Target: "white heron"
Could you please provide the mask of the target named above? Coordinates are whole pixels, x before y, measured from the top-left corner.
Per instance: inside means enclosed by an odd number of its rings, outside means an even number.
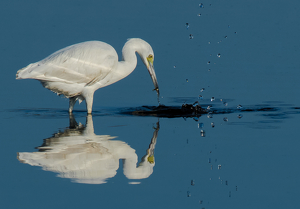
[[[99,41],[88,41],[72,45],[55,52],[41,61],[30,64],[26,67],[18,71],[16,75],[16,79],[35,79],[40,81],[44,87],[60,95],[62,94],[69,99],[69,112],[71,113],[77,100],[81,101],[86,99],[87,113],[92,113],[93,98],[94,92],[98,89],[114,83],[128,76],[136,68],[137,60],[136,52],[139,54],[143,62],[147,68],[152,79],[154,86],[159,98],[159,89],[157,80],[153,65],[154,57],[154,53],[152,47],[144,40],[137,38],[132,38],[126,42],[122,50],[122,61],[118,61],[118,56],[114,48],[109,44]]]

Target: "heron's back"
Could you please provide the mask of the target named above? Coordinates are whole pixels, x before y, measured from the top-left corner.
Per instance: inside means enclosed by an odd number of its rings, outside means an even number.
[[[27,78],[40,80],[45,87],[57,93],[66,95],[67,96],[72,96],[81,90],[84,86],[93,84],[105,78],[118,63],[118,56],[113,47],[103,42],[97,41],[89,41],[66,47],[52,54],[39,62],[33,63],[18,71],[16,75],[17,79],[27,79]]]

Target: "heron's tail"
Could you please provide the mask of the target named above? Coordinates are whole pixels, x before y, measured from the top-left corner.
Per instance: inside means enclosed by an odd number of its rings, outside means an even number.
[[[32,73],[32,70],[38,65],[35,63],[31,64],[29,64],[29,65],[17,71],[16,78],[17,79],[23,79],[32,78],[31,71]]]

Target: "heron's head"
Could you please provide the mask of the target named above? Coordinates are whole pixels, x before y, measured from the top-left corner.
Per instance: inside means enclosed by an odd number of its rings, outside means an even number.
[[[140,45],[141,49],[137,51],[139,54],[143,62],[147,68],[153,82],[155,88],[154,89],[157,93],[159,96],[159,89],[157,80],[154,68],[154,53],[152,47],[146,42],[140,39],[141,40]]]
[[[154,53],[152,47],[145,41],[141,39],[137,38],[130,38],[132,39],[128,39],[128,40],[123,48],[123,50],[132,50],[132,49],[140,55],[141,59],[147,68],[153,82],[155,88],[154,89],[157,93],[159,99],[159,89],[157,80],[154,68]],[[126,54],[126,52],[122,55]]]

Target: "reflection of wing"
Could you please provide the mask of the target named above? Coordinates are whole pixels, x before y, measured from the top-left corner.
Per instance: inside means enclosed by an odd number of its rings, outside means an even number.
[[[64,178],[69,178],[79,183],[90,183],[88,184],[96,183],[98,184],[105,183],[107,178],[110,178],[116,175],[116,171],[119,167],[119,159],[117,154],[120,147],[125,148],[124,152],[133,153],[134,155],[134,150],[124,143],[125,142],[109,140],[115,138],[110,136],[97,136],[97,139],[84,138],[80,136],[70,136],[61,138],[47,147],[43,147],[44,152],[22,153],[18,153],[18,158],[21,162],[29,164],[33,166],[41,166],[44,170],[59,173],[58,176]]]
[[[71,115],[70,120],[70,127],[74,127],[71,129],[67,129],[63,132],[57,133],[52,137],[44,140],[43,146],[38,147],[39,152],[22,152],[18,153],[18,158],[22,163],[26,163],[33,166],[41,166],[44,170],[58,173],[58,176],[64,178],[69,178],[78,183],[100,184],[106,182],[106,179],[110,178],[116,175],[116,171],[119,167],[119,159],[124,159],[124,174],[131,179],[137,179],[146,178],[152,175],[154,163],[142,160],[142,161],[138,168],[136,167],[138,158],[134,149],[124,142],[117,140],[110,140],[116,138],[109,135],[95,135],[93,127],[92,116],[87,116],[87,124],[85,128],[81,125],[78,126],[75,120]],[[147,150],[147,157],[148,153],[154,153]]]
[[[17,78],[30,78],[40,80],[45,87],[57,93],[64,94],[67,96],[71,96],[82,89],[85,85],[92,85],[104,79],[111,73],[111,69],[113,69],[118,62],[118,56],[113,47],[105,43],[98,41],[90,41],[73,45],[62,49],[52,54],[46,58],[36,63],[31,64],[17,72]],[[65,93],[75,88],[69,95]],[[105,83],[103,83],[101,87],[105,87]],[[67,84],[69,85],[62,85]]]

